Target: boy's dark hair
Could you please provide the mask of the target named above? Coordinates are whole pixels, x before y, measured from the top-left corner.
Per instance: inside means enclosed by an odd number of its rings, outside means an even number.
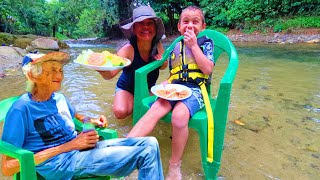
[[[199,11],[201,15],[201,20],[202,18],[203,23],[205,23],[204,13],[203,13],[202,9],[196,6],[189,6],[185,8],[184,8],[181,13],[182,15],[183,12],[188,10],[193,11]],[[179,18],[179,24],[181,20],[181,14]]]

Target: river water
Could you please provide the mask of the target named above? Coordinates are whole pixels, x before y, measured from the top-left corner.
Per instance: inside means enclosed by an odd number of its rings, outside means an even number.
[[[247,179],[251,180],[262,179],[320,179],[320,173],[320,45],[296,44],[247,44],[235,44],[239,55],[239,68],[233,87],[228,118],[224,150],[219,175],[220,179]],[[120,137],[125,137],[132,127],[132,117],[121,120],[117,120],[112,113],[111,109],[116,81],[118,76],[110,80],[104,80],[97,72],[86,69],[70,61],[64,68],[65,78],[61,91],[68,97],[79,113],[94,117],[101,113],[107,116],[110,128],[117,130]],[[203,179],[203,173],[201,164],[198,137],[195,131],[191,129],[189,140],[184,154],[182,167],[183,179]],[[6,78],[0,79],[0,100],[24,92],[24,79],[20,70],[12,70]],[[171,150],[171,126],[161,121],[152,133],[158,140],[160,145],[164,171],[166,173]],[[217,94],[217,86],[227,64],[223,56],[216,65],[213,74],[213,95]],[[71,55],[73,59],[84,49],[89,47],[84,45],[79,45],[67,50]],[[90,45],[91,49],[98,52],[106,49],[113,52],[117,49],[113,46],[100,46],[96,48]],[[167,70],[162,70],[158,82],[162,82],[168,75]],[[135,172],[125,179],[137,179],[137,172]],[[237,125],[233,120],[240,120],[245,125]],[[8,179],[3,177],[0,174],[0,179]],[[2,122],[0,131],[2,133]]]

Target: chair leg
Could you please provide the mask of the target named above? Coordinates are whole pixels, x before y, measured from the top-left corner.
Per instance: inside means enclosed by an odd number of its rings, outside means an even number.
[[[220,163],[213,161],[215,162],[210,163],[206,161],[207,162],[202,162],[202,164],[205,174],[205,179],[208,180],[215,180],[219,178],[217,178],[217,174],[218,172],[220,167]]]
[[[202,165],[206,180],[216,180],[217,178],[217,174],[219,170],[220,166],[220,162],[215,162],[215,161],[211,163],[207,161],[207,143],[208,137],[207,132],[207,124],[203,122],[202,124],[200,123],[198,123],[196,127],[193,127],[197,132],[199,136],[200,144],[201,157],[202,161]]]

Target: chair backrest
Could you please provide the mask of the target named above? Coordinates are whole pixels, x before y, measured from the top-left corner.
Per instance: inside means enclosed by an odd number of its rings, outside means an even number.
[[[237,69],[238,63],[238,56],[235,48],[232,42],[223,34],[219,32],[213,30],[205,29],[205,30],[199,33],[198,37],[206,36],[214,41],[214,59],[217,64],[218,61],[220,56],[224,51],[229,57],[229,62],[232,67],[227,67],[231,69]],[[212,86],[207,87],[210,95],[211,93],[211,89]],[[235,72],[234,72],[232,73],[233,75],[232,82],[235,76]]]
[[[0,104],[0,122],[4,120],[8,111],[13,103],[20,97],[18,96],[13,96],[15,97],[11,97],[7,99],[1,101]]]

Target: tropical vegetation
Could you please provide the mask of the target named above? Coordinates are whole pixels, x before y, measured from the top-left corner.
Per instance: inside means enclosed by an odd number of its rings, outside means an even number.
[[[176,25],[180,14],[183,8],[190,5],[195,5],[203,9],[206,19],[207,27],[226,31],[230,29],[235,29],[250,33],[254,31],[266,32],[271,30],[275,32],[279,32],[295,28],[320,28],[320,2],[312,0],[193,0],[189,1],[185,0],[94,0],[34,0],[30,1],[22,0],[1,0],[0,5],[0,32],[5,32],[13,34],[32,34],[46,36],[52,36],[60,38],[108,37],[110,38],[121,37],[121,32],[119,29],[119,23],[131,17],[132,9],[136,6],[143,4],[149,5],[153,7],[159,17],[161,17],[165,24],[167,34],[171,34],[176,33]]]

